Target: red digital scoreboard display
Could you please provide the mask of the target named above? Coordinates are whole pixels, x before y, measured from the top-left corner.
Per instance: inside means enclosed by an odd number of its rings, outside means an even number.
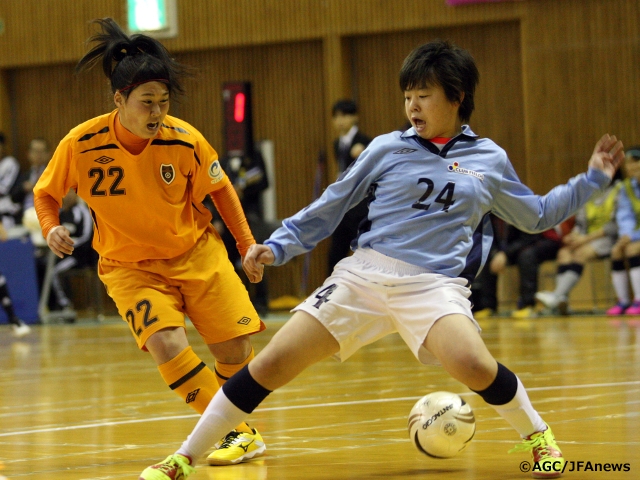
[[[231,156],[243,156],[251,152],[253,139],[251,107],[251,84],[248,82],[227,82],[222,85],[223,101],[224,129],[224,135],[226,155]]]

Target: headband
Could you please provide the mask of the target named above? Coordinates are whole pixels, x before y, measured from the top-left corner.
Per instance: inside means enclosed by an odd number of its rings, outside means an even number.
[[[142,84],[154,81],[161,82],[166,84],[170,84],[170,81],[167,79],[148,79],[150,80],[146,80],[139,82],[131,84],[120,89],[117,89],[121,92],[131,89]]]

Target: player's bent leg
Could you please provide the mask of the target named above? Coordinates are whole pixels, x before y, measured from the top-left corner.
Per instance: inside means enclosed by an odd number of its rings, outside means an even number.
[[[303,311],[297,311],[292,317],[273,337],[268,344],[249,365],[249,371],[254,379],[265,388],[272,391],[288,383],[308,367],[338,352],[340,348],[338,343],[331,333],[314,317]]]
[[[176,453],[195,460],[199,458],[219,439],[246,418],[271,392],[270,388],[276,388],[285,384],[308,366],[339,351],[339,345],[330,333],[313,317],[303,312],[296,312],[292,319],[284,325],[265,348],[252,362],[230,378],[216,394],[199,420],[191,434]],[[252,374],[255,365],[257,377],[268,386],[261,384]]]
[[[439,318],[431,328],[423,344],[438,360],[446,371],[457,380],[461,382],[473,390],[482,390],[491,384],[496,376],[497,368],[497,363],[486,347],[475,325],[463,314],[453,314]]]
[[[208,347],[215,359],[222,364],[240,364],[244,362],[251,353],[252,347],[249,335],[241,335],[237,337],[220,343],[209,344]]]
[[[186,404],[197,412],[202,414],[218,389],[219,385],[213,372],[195,353],[188,343],[185,331],[182,327],[171,327],[154,332],[147,340],[145,346],[158,365],[158,369],[164,381]]]
[[[463,315],[449,315],[438,320],[431,329],[424,343],[425,347],[435,355],[447,372],[476,392],[506,420],[523,437],[523,443],[510,451],[530,451],[534,462],[532,474],[535,478],[554,478],[559,476],[565,463],[551,430],[531,404],[525,389],[518,377],[506,367],[496,362],[486,347],[474,325]]]
[[[230,465],[240,463],[264,455],[266,451],[266,446],[260,434],[256,429],[249,426],[246,422],[241,422],[235,429],[228,433],[216,444],[216,448],[207,458],[207,464],[212,465]],[[255,356],[254,351],[251,345],[249,335],[242,335],[227,341],[209,345],[210,350],[216,359],[214,370],[219,385],[223,386],[232,376],[249,363]]]
[[[164,364],[177,356],[185,348],[189,346],[185,330],[181,327],[168,327],[151,334],[145,343],[145,346],[158,365]]]

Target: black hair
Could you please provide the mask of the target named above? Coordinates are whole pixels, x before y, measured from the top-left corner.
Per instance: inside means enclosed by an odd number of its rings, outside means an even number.
[[[348,99],[341,99],[336,102],[333,106],[332,111],[332,117],[339,113],[346,115],[357,115],[357,107],[356,103],[352,100]]]
[[[475,89],[479,81],[479,72],[472,56],[468,51],[444,40],[436,40],[415,48],[405,59],[399,74],[399,86],[402,91],[424,88],[428,86],[441,86],[448,100],[453,102],[462,100],[458,112],[459,119],[464,122],[468,122],[475,107],[474,100]]]
[[[110,81],[112,94],[119,90],[126,97],[138,85],[151,81],[159,81],[166,84],[171,95],[176,94],[185,94],[181,82],[182,78],[190,75],[189,68],[175,61],[163,45],[157,40],[142,34],[126,35],[114,20],[110,18],[103,18],[92,21],[101,27],[102,32],[96,34],[89,38],[87,42],[97,44],[76,64],[76,72],[80,72],[90,69],[101,60],[103,72]]]
[[[3,132],[0,132],[0,145],[4,145],[6,141],[6,140],[5,136]]]

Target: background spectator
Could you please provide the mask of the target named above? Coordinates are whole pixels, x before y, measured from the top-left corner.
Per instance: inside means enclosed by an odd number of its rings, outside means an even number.
[[[0,220],[4,228],[12,228],[16,223],[16,218],[20,217],[20,206],[14,202],[11,195],[12,189],[16,183],[19,175],[20,169],[19,163],[15,157],[5,154],[5,135],[0,131]]]
[[[7,316],[9,322],[12,326],[14,336],[19,338],[29,334],[31,330],[29,326],[16,315],[13,306],[13,302],[9,293],[6,278],[0,271],[0,303]],[[0,223],[0,241],[7,241],[7,233],[4,227]]]
[[[97,252],[92,248],[91,244],[93,237],[93,222],[88,206],[78,197],[76,192],[72,189],[63,199],[63,203],[60,213],[60,221],[69,231],[74,241],[74,249],[72,254],[56,262],[53,272],[52,280],[53,298],[54,302],[49,305],[50,310],[61,310],[67,314],[75,316],[71,302],[66,293],[69,288],[63,273],[75,268],[96,267],[98,259]]]
[[[265,222],[263,213],[262,194],[269,186],[268,177],[263,157],[258,149],[252,147],[250,153],[242,157],[237,156],[231,157],[226,157],[221,160],[222,168],[227,174],[235,189],[254,237],[258,243],[266,240],[274,229]],[[221,236],[224,243],[231,262],[238,271],[242,271],[241,258],[234,238],[218,214],[211,201],[207,199],[205,203],[214,216],[213,224]],[[260,315],[268,314],[268,282],[265,276],[262,282],[249,286],[252,302]]]
[[[338,100],[332,108],[333,126],[338,136],[334,142],[334,152],[339,174],[343,173],[355,160],[371,141],[369,137],[359,130],[358,124],[357,105],[353,100]],[[359,224],[366,218],[368,211],[368,199],[365,199],[350,210],[345,216],[331,236],[331,243],[328,256],[328,276],[332,273],[333,269],[337,262],[349,254],[351,242],[357,237]]]
[[[26,171],[22,172],[12,192],[13,201],[21,206],[19,213],[21,219],[24,211],[33,206],[33,188],[51,159],[51,154],[48,140],[38,137],[30,141],[27,154],[30,166]]]
[[[493,242],[488,256],[486,265],[473,281],[470,289],[471,293],[472,310],[476,319],[483,319],[494,315],[498,309],[497,286],[498,275],[491,270],[491,262],[496,253],[500,251],[499,247],[500,239],[505,237],[506,223],[494,215],[490,214],[491,221],[494,234]]]
[[[540,234],[527,234],[508,224],[504,236],[498,240],[498,251],[492,259],[489,265],[490,271],[498,275],[509,265],[517,265],[520,279],[519,296],[516,310],[511,315],[517,318],[527,318],[535,316],[535,295],[538,289],[538,276],[540,264],[548,260],[554,260],[562,244],[562,237],[571,231],[574,221],[569,219],[553,229],[548,230]]]
[[[615,219],[616,201],[621,186],[619,169],[611,185],[606,191],[589,201],[576,215],[576,222],[573,231],[563,238],[563,245],[558,252],[557,261],[557,271],[554,291],[544,291],[536,293],[536,299],[546,307],[552,310],[557,310],[564,315],[568,313],[569,294],[578,283],[582,275],[585,263],[593,259],[608,257],[616,240],[617,230]]]
[[[618,300],[616,304],[607,310],[606,315],[640,315],[640,187],[639,183],[640,175],[640,145],[629,148],[626,153],[625,169],[626,177],[621,186],[616,211],[616,219],[619,237],[611,251],[612,269],[611,273],[613,286]]]

